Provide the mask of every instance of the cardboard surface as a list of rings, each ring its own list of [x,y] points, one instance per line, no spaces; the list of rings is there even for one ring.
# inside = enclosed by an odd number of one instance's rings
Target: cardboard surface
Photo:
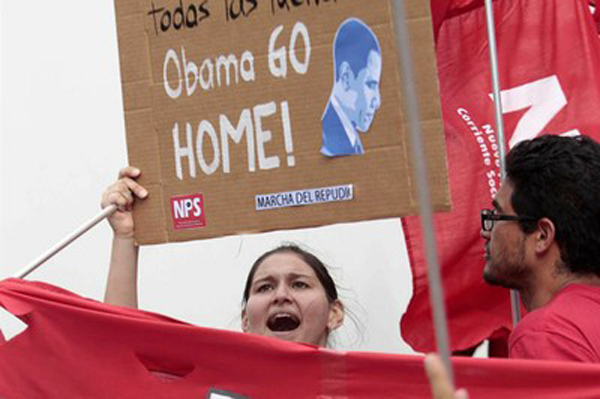
[[[115,0],[129,161],[144,172],[139,182],[150,190],[150,198],[135,205],[136,240],[141,244],[181,241],[241,233],[303,227],[414,214],[419,211],[411,173],[407,125],[402,113],[400,78],[394,35],[392,2],[388,0],[325,0],[309,2],[238,0],[212,1],[156,0]],[[450,204],[431,24],[427,2],[416,0],[406,2],[410,31],[434,208],[447,211]],[[329,138],[337,124],[328,122],[335,113],[338,126],[345,119],[347,129],[337,129],[349,144],[348,137],[362,130],[351,151],[363,154],[329,156],[349,153],[325,144],[323,128]],[[366,52],[369,57],[361,57],[361,45],[374,40],[379,46]],[[351,40],[343,41],[343,33],[351,30]],[[334,61],[338,62],[338,78],[334,74]]]

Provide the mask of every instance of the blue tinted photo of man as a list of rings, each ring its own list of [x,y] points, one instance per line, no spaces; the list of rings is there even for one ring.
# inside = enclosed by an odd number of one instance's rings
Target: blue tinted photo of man
[[[359,155],[364,154],[364,149],[358,132],[365,133],[369,130],[377,111],[381,105],[381,98],[379,89],[382,67],[381,49],[377,38],[373,31],[362,21],[355,18],[351,18],[344,21],[339,27],[334,40],[333,48],[334,70],[334,85],[326,108],[322,118],[322,142],[321,154],[330,157],[348,155]]]

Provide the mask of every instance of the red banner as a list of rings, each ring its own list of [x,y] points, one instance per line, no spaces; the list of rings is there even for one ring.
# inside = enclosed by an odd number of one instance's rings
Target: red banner
[[[353,352],[341,352],[264,337],[197,327],[155,314],[107,305],[83,298],[49,285],[18,280],[0,281],[0,305],[29,325],[23,333],[0,345],[0,398],[176,398],[180,399],[273,398],[429,398],[429,387],[424,374],[423,357]],[[454,362],[457,384],[467,388],[473,398],[530,397],[552,399],[600,397],[600,365],[574,363],[456,358]]]
[[[497,331],[511,328],[509,290],[487,286],[482,279],[484,243],[480,236],[479,209],[490,207],[491,200],[499,185],[499,155],[495,129],[485,12],[482,0],[431,0],[437,31],[437,56],[449,168],[449,176],[453,207],[452,212],[434,216],[444,286],[452,349],[465,349],[477,344]],[[600,47],[595,24],[586,0],[497,0],[494,4],[504,119],[508,145],[543,134],[585,134],[600,139],[600,96]],[[403,222],[413,274],[413,297],[401,322],[402,336],[416,351],[434,351],[434,334],[431,320],[424,250],[418,218],[405,218]]]

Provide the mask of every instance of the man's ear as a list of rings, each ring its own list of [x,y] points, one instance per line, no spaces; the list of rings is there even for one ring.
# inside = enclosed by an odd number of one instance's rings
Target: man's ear
[[[247,333],[249,329],[249,323],[248,319],[245,308],[242,312],[242,331],[245,333]]]
[[[342,84],[342,88],[346,91],[350,89],[352,84],[354,80],[354,74],[348,62],[345,61],[340,64],[339,69],[339,80]]]
[[[540,219],[537,223],[537,228],[535,232],[535,249],[536,253],[541,254],[547,251],[555,241],[556,229],[554,223],[548,218],[545,217]]]
[[[327,327],[330,332],[336,329],[342,325],[344,319],[345,313],[344,307],[341,301],[336,299],[333,303],[330,304],[329,318],[328,320]]]

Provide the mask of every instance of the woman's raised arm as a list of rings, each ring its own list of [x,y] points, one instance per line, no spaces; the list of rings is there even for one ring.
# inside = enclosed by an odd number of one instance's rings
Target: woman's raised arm
[[[145,199],[149,192],[135,181],[141,174],[140,170],[134,167],[125,167],[119,173],[119,179],[107,188],[103,194],[101,203],[102,209],[114,203],[119,209],[108,218],[108,220],[113,230],[113,238],[109,272],[105,294],[104,303],[135,308],[138,306],[137,291],[138,249],[134,242],[134,225],[132,210],[136,199]]]

